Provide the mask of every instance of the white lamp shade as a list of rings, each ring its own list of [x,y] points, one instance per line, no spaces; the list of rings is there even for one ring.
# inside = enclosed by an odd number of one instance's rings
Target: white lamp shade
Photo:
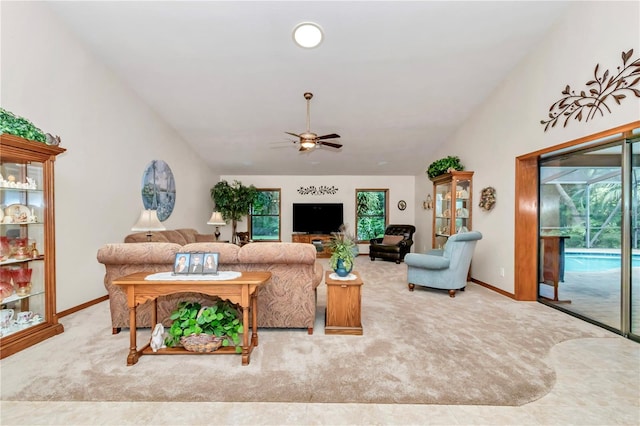
[[[217,211],[214,211],[211,216],[207,223],[208,225],[212,225],[219,226],[226,225],[226,223],[223,218],[221,213]]]
[[[131,229],[133,231],[161,231],[166,229],[162,224],[158,218],[156,210],[143,210],[142,211],[138,220]]]

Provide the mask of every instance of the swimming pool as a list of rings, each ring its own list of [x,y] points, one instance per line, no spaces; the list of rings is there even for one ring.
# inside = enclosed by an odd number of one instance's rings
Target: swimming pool
[[[620,269],[621,267],[620,253],[597,253],[575,252],[567,252],[565,255],[565,272],[595,272]],[[632,254],[632,267],[640,267],[640,254]]]

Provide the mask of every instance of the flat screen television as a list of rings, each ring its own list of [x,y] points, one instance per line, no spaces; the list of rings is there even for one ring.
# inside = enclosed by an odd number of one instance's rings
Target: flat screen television
[[[320,234],[328,234],[339,231],[340,226],[343,224],[343,203],[293,203],[293,232]]]

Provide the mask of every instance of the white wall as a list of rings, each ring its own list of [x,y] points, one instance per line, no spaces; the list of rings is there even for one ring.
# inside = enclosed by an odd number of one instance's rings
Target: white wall
[[[95,60],[52,14],[44,2],[1,2],[1,104],[3,108],[28,119],[44,131],[60,135],[66,152],[57,158],[55,179],[56,197],[57,311],[65,310],[106,294],[103,283],[104,267],[96,261],[97,249],[105,243],[120,242],[128,234],[143,207],[140,192],[143,171],[151,160],[158,159],[166,161],[172,169],[176,183],[176,203],[173,213],[164,223],[167,228],[194,227],[203,232],[212,230],[205,224],[213,207],[208,191],[219,179],[172,129],[168,126],[107,68]]]
[[[558,23],[545,39],[510,75],[492,95],[459,130],[454,137],[441,147],[434,159],[450,155],[459,155],[466,169],[474,171],[474,195],[473,228],[482,232],[484,237],[477,246],[472,267],[472,277],[512,293],[514,292],[514,251],[515,157],[546,147],[552,146],[602,131],[640,119],[640,100],[629,93],[619,106],[609,100],[612,113],[599,116],[585,123],[572,120],[564,129],[561,124],[545,132],[539,120],[546,119],[550,105],[560,99],[562,91],[567,84],[578,91],[586,89],[585,83],[592,78],[595,65],[599,62],[601,70],[606,69],[616,72],[616,67],[622,64],[621,52],[634,48],[634,60],[640,56],[640,2],[614,2],[572,2],[567,15]],[[477,206],[480,190],[488,186],[496,187],[497,202],[492,212],[483,212]],[[423,235],[431,232],[431,221],[426,228],[420,228]],[[501,267],[505,268],[505,277],[498,276]],[[417,180],[421,182],[426,177],[418,175]]]
[[[355,233],[355,189],[389,189],[389,223],[398,224],[415,224],[414,203],[413,197],[414,191],[414,176],[306,176],[224,175],[220,178],[231,183],[236,179],[246,186],[253,185],[259,188],[281,188],[281,240],[291,242],[292,226],[292,203],[343,203],[343,209],[344,221],[349,232]],[[321,187],[319,186],[337,187],[337,194],[315,195],[301,195],[297,190],[302,187],[306,188],[310,186]],[[231,225],[221,228],[222,239],[229,239],[231,235]],[[247,230],[247,222],[246,218],[238,224],[238,231]],[[403,211],[399,210],[397,206],[399,200],[406,200],[407,208]],[[360,245],[360,253],[368,253],[368,245]]]

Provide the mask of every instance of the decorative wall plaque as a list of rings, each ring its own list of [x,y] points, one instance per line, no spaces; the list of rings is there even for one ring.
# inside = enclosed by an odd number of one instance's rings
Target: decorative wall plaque
[[[167,163],[161,160],[153,160],[147,167],[143,175],[142,184],[142,199],[145,209],[153,209],[157,210],[158,219],[163,222],[169,217],[173,210],[176,196],[176,191],[174,178],[171,170]]]
[[[491,187],[487,187],[481,190],[479,207],[484,211],[489,211],[493,209],[495,205],[496,201],[496,192],[495,188]]]
[[[600,64],[595,65],[594,78],[586,82],[586,88],[577,93],[568,84],[561,93],[564,97],[552,104],[548,112],[549,119],[540,121],[546,132],[549,127],[555,127],[559,120],[564,117],[563,127],[566,127],[572,116],[575,120],[587,122],[598,114],[603,117],[605,112],[611,113],[610,106],[606,103],[612,101],[619,105],[629,92],[640,98],[640,90],[634,88],[640,81],[640,58],[632,61],[633,48],[626,52],[622,52],[622,66],[618,66],[615,72],[611,73],[607,70],[600,74]]]
[[[322,185],[317,188],[315,186],[301,187],[296,191],[302,195],[320,195],[335,194],[338,192],[338,188],[334,186],[330,186],[332,187]]]

